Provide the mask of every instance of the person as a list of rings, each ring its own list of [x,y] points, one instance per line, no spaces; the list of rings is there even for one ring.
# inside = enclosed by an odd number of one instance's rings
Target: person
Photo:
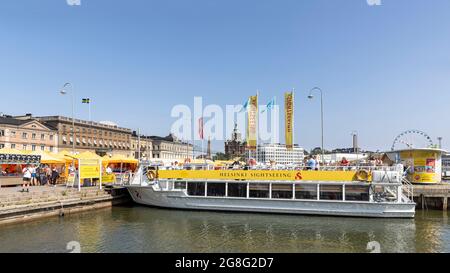
[[[44,186],[48,183],[48,179],[46,173],[45,168],[39,168],[38,177],[40,181],[40,183],[43,187]]]
[[[51,178],[51,182],[54,187],[56,187],[57,181],[57,180],[59,177],[59,173],[56,167],[53,167],[52,172]]]
[[[36,169],[34,165],[31,165],[30,169],[29,167],[31,174],[31,186],[35,186],[37,185],[36,176]]]
[[[312,155],[307,162],[307,170],[315,170],[316,168],[316,161]]]
[[[107,174],[110,175],[113,173],[113,172],[110,166],[107,166],[106,171]]]
[[[315,166],[314,170],[317,171],[319,170],[320,166],[319,159],[318,161],[317,156],[313,156],[315,157],[313,158],[315,162]]]
[[[343,166],[348,166],[349,165],[349,161],[345,158],[347,157],[343,157],[340,163],[342,167]]]
[[[21,192],[29,192],[29,188],[32,176],[31,173],[31,169],[29,165],[28,165],[22,170],[23,178],[23,183]]]

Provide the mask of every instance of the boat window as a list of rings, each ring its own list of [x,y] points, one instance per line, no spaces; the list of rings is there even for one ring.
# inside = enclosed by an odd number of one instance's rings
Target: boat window
[[[296,185],[296,199],[303,200],[317,200],[317,186],[316,184],[312,184],[310,185]]]
[[[277,199],[292,199],[293,197],[293,185],[291,184],[272,184],[272,198]]]
[[[174,189],[177,190],[185,190],[186,188],[186,182],[182,181],[184,182],[175,182],[174,185]]]
[[[346,187],[346,200],[349,201],[370,201],[369,193],[370,187],[368,186],[348,185]]]
[[[218,197],[225,197],[226,193],[226,183],[208,183],[207,191],[207,195],[209,196]]]
[[[250,189],[249,187],[250,194],[250,198],[269,198],[270,192],[270,185],[268,184],[254,183],[256,184],[250,184]]]
[[[235,197],[246,198],[247,196],[247,184],[245,183],[228,183],[228,197]]]
[[[340,185],[321,185],[320,188],[320,200],[334,200],[343,201],[343,187]]]
[[[193,196],[205,196],[205,183],[203,182],[189,182],[188,185],[188,195]]]

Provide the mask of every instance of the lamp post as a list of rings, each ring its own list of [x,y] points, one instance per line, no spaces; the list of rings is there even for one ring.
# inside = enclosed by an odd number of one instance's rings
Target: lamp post
[[[65,83],[63,87],[60,91],[61,94],[63,95],[67,95],[67,89],[69,86],[71,90],[72,100],[72,135],[73,139],[72,144],[72,152],[74,156],[75,154],[75,143],[76,139],[75,128],[75,92],[72,84],[70,83]]]
[[[314,99],[314,97],[313,92],[316,91],[320,92],[321,104],[321,139],[322,149],[321,147],[322,153],[322,159],[323,163],[325,162],[324,153],[324,118],[323,99],[323,91],[319,87],[315,87],[311,89],[309,95],[308,94],[308,99]]]

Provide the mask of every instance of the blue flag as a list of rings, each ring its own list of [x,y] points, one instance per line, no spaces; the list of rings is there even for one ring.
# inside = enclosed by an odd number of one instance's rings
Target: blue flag
[[[267,104],[265,109],[263,109],[261,113],[264,113],[265,111],[269,111],[273,109],[275,107],[276,103],[276,97],[273,97],[271,101]]]
[[[249,98],[244,104],[240,112],[241,113],[247,111],[248,105],[249,107],[249,100],[250,102]]]

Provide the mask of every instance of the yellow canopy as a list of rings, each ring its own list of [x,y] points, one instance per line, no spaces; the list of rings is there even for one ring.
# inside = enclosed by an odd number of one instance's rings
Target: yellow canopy
[[[108,156],[104,156],[103,158],[103,162],[104,164],[117,163],[134,164],[138,164],[139,162],[138,160],[133,158],[129,158],[123,155],[115,155],[111,157]]]
[[[17,149],[6,148],[2,148],[4,149],[0,149],[0,154],[7,154],[20,155],[24,155],[29,154],[24,151],[16,150]]]
[[[75,155],[74,157],[77,159],[93,159],[100,160],[103,158],[94,153],[90,152],[83,152],[83,153]]]
[[[34,151],[29,154],[34,155],[41,156],[41,163],[44,164],[65,164],[66,162],[66,160],[57,157],[52,154],[42,151]]]

